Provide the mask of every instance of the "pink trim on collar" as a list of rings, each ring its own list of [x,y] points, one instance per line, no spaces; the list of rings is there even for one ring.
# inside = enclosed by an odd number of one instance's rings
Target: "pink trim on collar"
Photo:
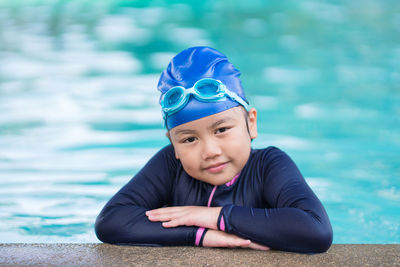
[[[215,192],[217,188],[217,186],[214,186],[214,187],[209,197],[209,198],[207,206],[210,207],[211,206],[211,202]]]
[[[240,173],[238,174],[230,181],[225,184],[225,185],[229,187],[230,186],[235,183],[235,182],[238,178],[240,175]]]

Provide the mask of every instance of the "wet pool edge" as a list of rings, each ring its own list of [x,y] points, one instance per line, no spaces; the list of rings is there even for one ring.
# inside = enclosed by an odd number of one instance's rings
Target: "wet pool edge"
[[[166,266],[219,266],[223,265],[240,266],[316,266],[400,266],[400,244],[334,244],[326,253],[310,255],[275,251],[257,251],[246,249],[228,249],[185,247],[154,247],[120,246],[94,243],[82,244],[73,244],[69,243],[51,244],[2,243],[0,247],[0,266],[80,266],[115,266],[140,265],[153,266],[157,265]]]

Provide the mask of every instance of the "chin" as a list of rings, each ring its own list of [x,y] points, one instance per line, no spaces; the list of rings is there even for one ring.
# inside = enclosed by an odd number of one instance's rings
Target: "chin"
[[[232,179],[212,179],[209,183],[213,185],[217,185],[218,186],[223,185],[229,182]]]
[[[212,178],[194,178],[196,179],[203,182],[216,186],[222,185],[228,182],[229,181],[224,182],[226,181],[221,181],[220,179],[216,179],[211,177]]]

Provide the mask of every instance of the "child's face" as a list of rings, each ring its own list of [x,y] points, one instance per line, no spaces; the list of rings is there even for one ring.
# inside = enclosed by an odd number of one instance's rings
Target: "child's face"
[[[170,138],[175,150],[176,158],[180,160],[186,172],[194,178],[215,185],[221,185],[228,182],[241,171],[249,158],[251,147],[251,140],[257,137],[257,123],[256,125],[257,112],[253,107],[249,112],[247,120],[248,124],[247,129],[245,116],[243,107],[235,107],[219,113],[180,125],[170,130]]]

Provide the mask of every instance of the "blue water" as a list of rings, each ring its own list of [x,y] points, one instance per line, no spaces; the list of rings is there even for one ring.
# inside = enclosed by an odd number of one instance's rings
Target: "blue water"
[[[243,86],[251,103],[259,112],[259,135],[253,147],[279,146],[295,160],[306,179],[325,205],[333,226],[335,243],[400,243],[400,5],[397,0],[375,1],[235,1],[185,1],[57,1],[0,1],[0,242],[97,242],[93,229],[95,217],[108,199],[137,172],[144,163],[160,148],[168,143],[163,127],[156,88],[158,76],[172,56],[184,48],[194,45],[211,45],[225,53],[242,73]]]

